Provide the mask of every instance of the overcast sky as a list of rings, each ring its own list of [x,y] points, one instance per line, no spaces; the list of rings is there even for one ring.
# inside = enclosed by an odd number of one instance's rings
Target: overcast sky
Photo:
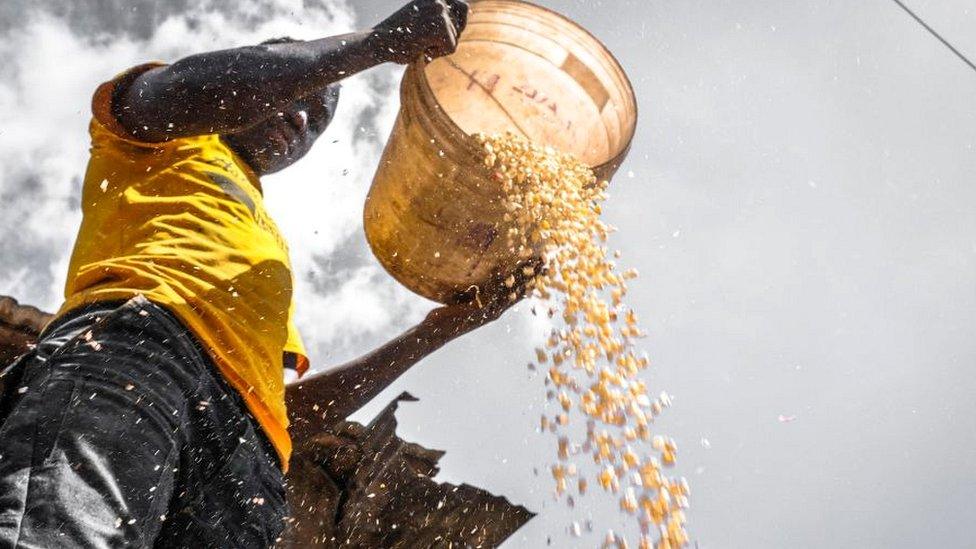
[[[976,75],[889,0],[852,1],[824,0],[549,0],[542,3],[570,15],[607,42],[635,81],[642,117],[631,156],[614,182],[605,217],[621,229],[613,243],[642,274],[630,298],[652,333],[647,344],[655,363],[648,382],[677,396],[660,427],[680,442],[679,470],[692,484],[691,532],[702,548],[971,547],[976,495],[976,375],[976,215]],[[0,8],[0,293],[55,309],[78,217],[78,193],[87,153],[88,104],[95,85],[134,63],[286,35],[308,38],[372,23],[399,4],[392,1],[190,0],[6,0]],[[318,367],[351,358],[419,319],[430,305],[401,289],[376,266],[361,235],[361,204],[395,113],[398,71],[390,67],[346,85],[339,119],[308,160],[267,182],[268,200],[291,244],[297,271],[300,321]],[[532,474],[553,456],[552,441],[533,432],[544,400],[543,384],[524,368],[540,335],[526,308],[430,357],[375,403],[408,389],[422,400],[401,409],[401,436],[446,451],[444,478],[484,486],[540,512],[506,547],[593,547],[599,537],[574,540],[565,531],[572,520],[592,515],[598,527],[619,527],[614,500],[586,497],[574,512],[552,503],[550,479]],[[960,49],[976,58],[976,3],[972,0],[911,0],[911,5]]]

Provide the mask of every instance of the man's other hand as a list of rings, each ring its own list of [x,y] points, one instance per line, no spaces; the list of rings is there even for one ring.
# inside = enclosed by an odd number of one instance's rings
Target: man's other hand
[[[429,313],[422,323],[434,335],[449,340],[458,337],[498,319],[513,305],[524,298],[527,292],[527,285],[543,270],[543,261],[533,258],[517,267],[514,273],[497,276],[482,287],[473,287],[459,297],[459,303],[436,308]]]
[[[456,50],[459,36],[466,26],[469,6],[462,0],[414,0],[372,29],[377,49],[377,54],[388,60],[402,64],[411,63],[423,55],[431,59],[451,54]]]

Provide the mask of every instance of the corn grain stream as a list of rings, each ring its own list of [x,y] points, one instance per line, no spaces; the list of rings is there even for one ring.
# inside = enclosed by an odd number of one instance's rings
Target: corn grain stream
[[[509,246],[523,259],[542,256],[546,269],[528,282],[532,295],[546,303],[554,326],[543,348],[536,349],[535,367],[546,371],[547,396],[557,412],[541,416],[539,429],[554,436],[556,453],[551,469],[556,495],[571,506],[595,484],[618,499],[621,512],[633,517],[642,532],[636,546],[642,549],[676,549],[689,543],[685,527],[689,490],[686,480],[667,476],[664,471],[676,465],[676,442],[652,430],[653,420],[672,404],[667,392],[653,398],[641,376],[650,361],[634,345],[643,336],[636,313],[625,304],[629,281],[637,277],[636,270],[620,271],[614,261],[621,254],[608,252],[606,244],[612,229],[601,220],[601,203],[607,198],[607,181],[598,181],[589,167],[572,156],[533,143],[515,134],[479,135],[475,136],[483,148],[485,165],[503,190]],[[608,530],[603,547],[629,547],[625,537]],[[569,529],[578,537],[584,530],[577,521]],[[526,277],[534,275],[533,267],[527,267]],[[505,284],[513,286],[516,278],[510,277]]]

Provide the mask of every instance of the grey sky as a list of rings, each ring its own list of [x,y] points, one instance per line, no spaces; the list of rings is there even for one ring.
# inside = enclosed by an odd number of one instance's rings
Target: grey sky
[[[976,157],[976,75],[888,0],[584,1],[542,1],[584,23],[616,53],[637,87],[642,119],[630,158],[614,182],[606,217],[621,230],[613,243],[642,274],[630,297],[650,330],[651,388],[669,390],[677,399],[659,427],[679,441],[679,471],[692,482],[691,532],[702,548],[970,547],[976,510],[969,500],[976,491],[975,343],[970,333],[976,323]],[[425,362],[376,403],[407,388],[422,400],[401,410],[401,436],[447,451],[444,476],[497,490],[541,513],[508,547],[594,547],[598,537],[574,540],[565,533],[569,522],[590,512],[599,526],[616,528],[619,519],[611,498],[584,498],[574,512],[552,503],[546,469],[553,442],[534,433],[544,394],[542,382],[524,369],[537,336],[524,307],[497,324],[458,342]],[[306,248],[322,272],[351,262],[364,281],[342,285],[320,271],[302,306],[328,317],[336,294],[394,300],[393,316],[370,330],[367,315],[359,331],[318,332],[318,364],[348,358],[418,318],[426,304],[401,294],[374,269],[357,226],[319,246],[318,235],[297,224],[291,229],[292,247]],[[392,114],[360,101],[341,128],[372,134],[352,158],[324,158],[336,174],[352,169],[348,193],[363,194]],[[112,9],[116,2],[50,2],[85,32],[100,24],[152,34],[144,20],[162,21],[188,4],[134,3],[144,18]],[[914,0],[910,5],[963,51],[976,58],[976,4],[970,0]],[[33,180],[20,172],[0,178],[0,217],[14,216],[15,195],[24,181],[40,181],[32,200],[43,201],[62,184],[69,205],[71,181],[53,179],[46,163],[33,162]],[[0,221],[0,272],[10,276],[39,261],[25,257],[22,235],[10,221]],[[60,280],[49,277],[2,287],[40,304],[55,301]],[[399,3],[387,0],[351,0],[362,22],[372,22]],[[322,215],[355,220],[362,205],[352,200],[322,205]],[[41,244],[60,262],[73,233],[62,229]],[[381,95],[390,90],[382,72],[361,89]],[[34,95],[19,88],[9,93],[28,103]],[[27,1],[15,0],[5,10],[24,12]],[[272,200],[284,205],[290,193],[281,189]],[[73,140],[84,148],[83,124]],[[88,97],[73,98],[79,114]],[[337,153],[331,144],[316,154]]]

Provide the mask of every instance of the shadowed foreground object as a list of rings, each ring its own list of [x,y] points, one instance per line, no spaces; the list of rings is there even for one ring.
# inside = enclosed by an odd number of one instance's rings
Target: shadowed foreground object
[[[349,422],[341,422],[306,441],[297,441],[287,481],[288,497],[292,510],[285,533],[276,548],[341,547],[388,548],[469,547],[486,548],[498,546],[534,516],[529,510],[477,488],[465,485],[439,484],[432,479],[439,471],[437,464],[444,453],[409,443],[397,437],[395,412],[400,402],[417,400],[405,392],[387,407],[367,426]],[[12,298],[0,295],[0,370],[29,348],[51,316],[33,307],[20,305]]]
[[[397,437],[395,412],[400,402],[417,400],[405,393],[386,407],[367,427],[345,421],[311,440],[307,450],[298,452],[292,462],[288,483],[288,495],[293,517],[280,547],[378,547],[389,548],[442,547],[496,547],[535,515],[508,500],[467,485],[438,484],[432,480],[439,470],[437,464],[444,453],[406,442]]]
[[[51,320],[52,316],[41,311],[34,307],[20,305],[15,299],[5,296],[0,296],[0,369],[27,350],[29,344],[35,340],[44,326]]]

